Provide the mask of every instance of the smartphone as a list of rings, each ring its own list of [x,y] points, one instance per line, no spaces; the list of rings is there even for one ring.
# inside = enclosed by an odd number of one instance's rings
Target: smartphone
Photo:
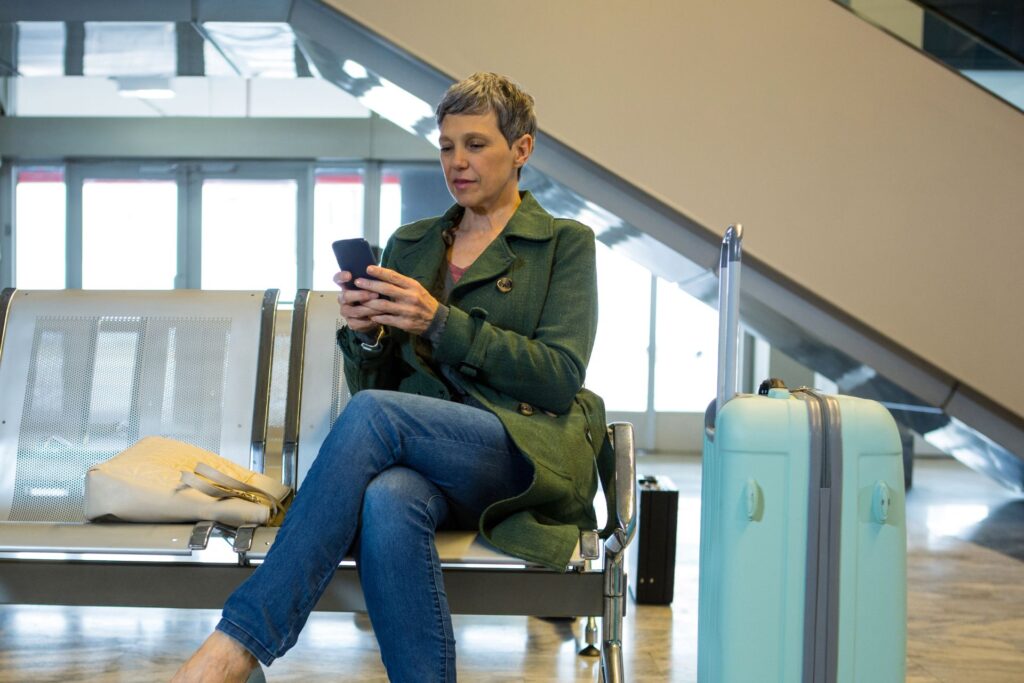
[[[358,289],[354,283],[357,278],[376,279],[366,273],[369,265],[376,265],[377,261],[368,242],[362,238],[354,238],[335,241],[332,246],[340,269],[352,273],[352,279],[342,286],[348,289]]]

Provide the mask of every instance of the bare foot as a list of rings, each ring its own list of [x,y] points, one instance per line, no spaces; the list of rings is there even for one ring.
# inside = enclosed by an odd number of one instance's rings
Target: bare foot
[[[234,639],[219,631],[215,631],[176,673],[170,683],[245,683],[249,675],[258,665],[256,658]]]

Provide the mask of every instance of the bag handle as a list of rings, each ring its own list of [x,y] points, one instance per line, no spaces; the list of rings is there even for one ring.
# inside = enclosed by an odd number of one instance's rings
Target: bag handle
[[[721,410],[725,403],[737,393],[738,370],[737,366],[739,315],[739,293],[743,230],[739,223],[728,227],[725,233],[721,248],[719,276],[719,339],[717,393],[716,398],[716,414]]]
[[[181,471],[180,476],[182,483],[207,495],[218,498],[233,497],[240,498],[257,504],[264,505],[270,508],[270,517],[274,518],[283,507],[283,501],[264,489],[241,481],[205,463],[199,462],[193,472]]]

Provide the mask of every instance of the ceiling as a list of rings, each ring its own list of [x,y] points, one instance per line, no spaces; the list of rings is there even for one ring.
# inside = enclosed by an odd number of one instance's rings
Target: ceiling
[[[0,75],[8,76],[5,112],[8,116],[76,116],[303,117],[368,118],[371,110],[350,94],[321,78],[303,51],[289,24],[281,22],[97,22],[25,21],[0,24]]]

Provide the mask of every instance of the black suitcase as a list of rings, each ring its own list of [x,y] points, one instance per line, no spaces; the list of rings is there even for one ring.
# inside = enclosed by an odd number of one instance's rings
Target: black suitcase
[[[637,537],[631,545],[631,577],[630,588],[637,603],[654,604],[669,604],[673,601],[678,503],[678,490],[669,478],[662,476],[642,476],[639,480],[640,495],[639,500],[639,523]]]

